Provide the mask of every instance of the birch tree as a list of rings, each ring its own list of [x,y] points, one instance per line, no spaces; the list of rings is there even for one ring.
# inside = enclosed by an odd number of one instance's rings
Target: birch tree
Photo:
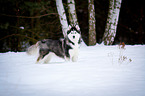
[[[108,17],[107,20],[104,34],[103,39],[103,43],[106,45],[112,45],[114,41],[114,39],[116,35],[117,26],[118,22],[119,16],[121,5],[122,0],[110,0],[109,5]]]
[[[89,45],[95,45],[96,43],[96,35],[95,22],[95,11],[94,4],[94,0],[88,0],[88,4],[89,18],[89,43],[88,41]]]
[[[57,11],[58,11],[60,22],[62,26],[62,29],[64,37],[67,35],[68,24],[65,11],[63,5],[62,0],[56,0]]]
[[[69,18],[71,26],[72,25],[78,25],[77,16],[75,6],[75,1],[73,0],[67,0],[68,6]]]

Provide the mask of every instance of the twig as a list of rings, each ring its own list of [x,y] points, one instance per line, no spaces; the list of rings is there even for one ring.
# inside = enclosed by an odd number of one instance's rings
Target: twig
[[[10,34],[12,35],[8,35],[2,38],[0,38],[0,41],[9,37],[16,36],[20,36],[25,37],[32,40],[37,42],[38,40],[35,39],[24,35],[18,34]]]
[[[2,14],[0,15],[11,17],[24,18],[39,18],[50,15],[59,15],[56,13],[50,13],[46,14],[38,16],[29,16],[31,17],[25,16],[18,16],[12,15]]]

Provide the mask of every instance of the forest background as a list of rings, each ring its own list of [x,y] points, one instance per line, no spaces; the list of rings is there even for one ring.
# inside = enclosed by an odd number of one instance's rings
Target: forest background
[[[27,47],[35,43],[39,40],[41,40],[45,38],[49,38],[54,39],[63,38],[63,35],[59,17],[56,6],[56,1],[54,0],[18,0],[20,1],[12,0],[0,0],[0,34],[1,32],[0,39],[0,52],[15,51],[25,51]],[[125,42],[125,44],[131,44],[129,45],[138,44],[145,44],[145,11],[145,7],[143,1],[144,0],[122,0],[122,1],[119,18],[117,29],[117,33],[114,41],[113,44],[117,44],[121,42]],[[109,0],[94,0],[95,9],[96,27],[96,41],[99,45],[102,41],[102,38],[105,30],[106,20],[107,20],[109,5]],[[76,11],[79,24],[81,30],[81,34],[84,41],[87,45],[89,45],[88,40],[89,33],[88,32],[89,28],[88,19],[88,0],[75,0]],[[63,0],[63,4],[66,11],[66,15],[68,16],[68,11],[67,0]]]

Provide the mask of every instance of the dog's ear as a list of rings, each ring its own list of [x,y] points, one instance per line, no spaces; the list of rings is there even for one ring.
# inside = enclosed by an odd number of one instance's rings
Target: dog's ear
[[[64,41],[64,38],[62,38],[58,39],[62,42]]]
[[[68,27],[68,29],[69,31],[72,27],[70,24]]]
[[[67,34],[69,34],[71,31],[72,26],[70,25],[69,25],[67,30]]]
[[[78,24],[75,25],[75,26],[78,31],[80,31],[80,28]]]

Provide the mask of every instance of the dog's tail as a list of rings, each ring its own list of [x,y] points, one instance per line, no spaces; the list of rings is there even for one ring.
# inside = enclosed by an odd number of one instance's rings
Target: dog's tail
[[[38,54],[39,48],[39,40],[37,43],[29,47],[26,51],[27,54],[30,55],[34,55]]]

